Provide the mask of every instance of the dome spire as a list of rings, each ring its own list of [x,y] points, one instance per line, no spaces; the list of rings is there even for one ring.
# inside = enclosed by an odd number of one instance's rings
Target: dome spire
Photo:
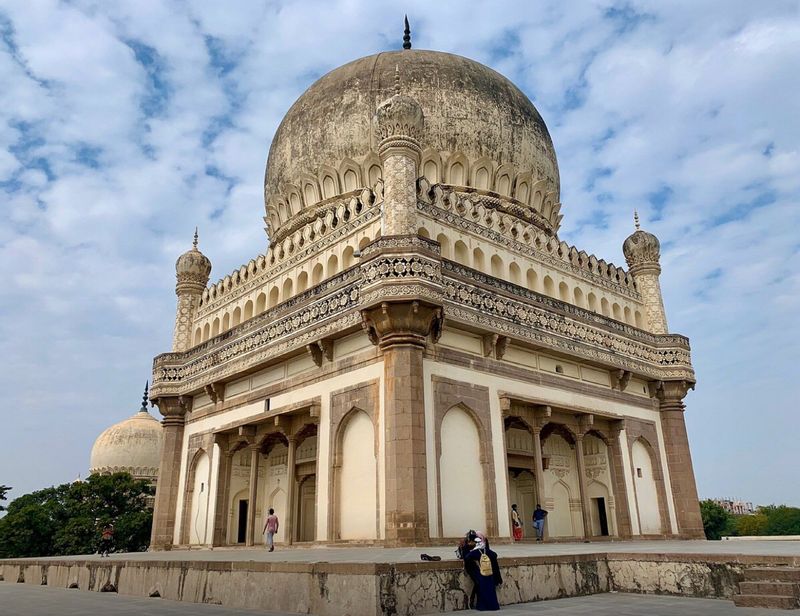
[[[193,243],[193,247],[196,251],[198,248],[198,227],[196,226],[194,234]]]
[[[634,221],[636,230],[640,230],[640,223],[639,219],[638,212],[637,210],[634,210]]]
[[[403,49],[407,50],[411,49],[411,38],[410,27],[407,15],[404,15],[404,28],[403,45]]]
[[[149,385],[149,381],[146,381],[140,412],[149,414],[147,410],[148,398]]]

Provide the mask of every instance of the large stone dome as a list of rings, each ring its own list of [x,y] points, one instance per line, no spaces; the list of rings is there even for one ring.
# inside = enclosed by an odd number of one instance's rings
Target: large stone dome
[[[135,478],[154,481],[158,478],[162,441],[162,427],[159,421],[142,408],[138,413],[106,429],[96,440],[91,452],[90,473],[107,474],[117,472],[128,472]]]
[[[547,127],[531,101],[508,79],[480,63],[456,55],[426,50],[403,50],[364,57],[336,69],[319,79],[295,102],[282,121],[272,141],[265,177],[265,196],[268,230],[272,239],[284,224],[321,201],[355,190],[373,187],[381,172],[374,115],[379,104],[394,95],[396,66],[399,70],[402,94],[417,100],[424,115],[424,126],[419,140],[423,151],[420,173],[430,180],[502,193],[536,209],[555,231],[558,227],[559,175],[555,152]]]

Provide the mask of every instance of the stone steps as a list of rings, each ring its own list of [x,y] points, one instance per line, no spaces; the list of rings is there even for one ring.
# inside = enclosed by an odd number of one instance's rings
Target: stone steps
[[[738,584],[738,592],[734,597],[734,604],[738,607],[755,607],[773,609],[800,609],[800,568],[786,567],[752,567],[744,571],[744,580]]]

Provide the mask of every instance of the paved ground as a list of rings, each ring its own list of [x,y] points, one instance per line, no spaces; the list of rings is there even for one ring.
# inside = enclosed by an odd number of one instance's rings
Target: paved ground
[[[258,614],[265,616],[297,616],[281,613],[230,609],[217,606],[176,602],[160,599],[142,599],[107,593],[97,593],[18,584],[0,583],[0,616],[84,616],[101,614],[105,616],[187,616],[196,614],[202,616],[251,616]],[[776,611],[746,608],[735,608],[730,601],[621,594],[606,594],[509,606],[500,611],[507,616],[526,616],[542,614],[549,616],[639,616],[643,614],[656,616],[775,616]],[[456,615],[467,612],[451,612]]]
[[[263,548],[226,548],[115,554],[110,559],[153,560],[258,561],[291,562],[348,562],[377,563],[418,561],[421,553],[438,555],[445,559],[455,559],[454,547],[385,548],[379,547],[347,547],[277,548],[272,554]],[[494,546],[500,557],[540,556],[612,552],[641,553],[695,553],[699,554],[800,556],[800,541],[619,541],[615,542],[575,543],[524,543]],[[85,555],[56,558],[76,559],[99,558]]]

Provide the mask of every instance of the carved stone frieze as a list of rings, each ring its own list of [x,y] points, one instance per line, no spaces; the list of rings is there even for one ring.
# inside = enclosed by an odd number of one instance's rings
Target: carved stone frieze
[[[677,335],[655,335],[528,290],[446,260],[435,259],[436,242],[414,236],[380,238],[364,250],[361,264],[213,339],[186,352],[160,355],[154,362],[152,397],[193,393],[294,350],[308,348],[318,365],[333,351],[329,342],[340,332],[363,323],[374,344],[383,344],[389,331],[396,331],[420,344],[429,334],[437,341],[446,313],[447,319],[491,335],[490,353],[501,360],[510,339],[527,342],[619,370],[615,383],[620,388],[633,372],[663,383],[694,382],[687,338]]]

